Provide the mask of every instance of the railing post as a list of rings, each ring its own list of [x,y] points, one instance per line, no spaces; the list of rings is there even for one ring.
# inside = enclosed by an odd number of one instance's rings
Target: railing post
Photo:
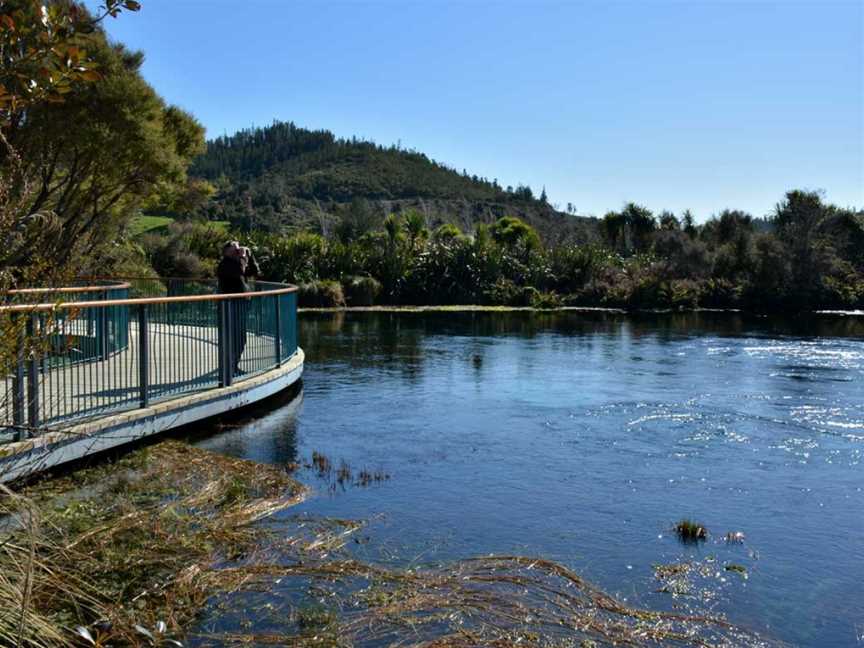
[[[282,330],[281,323],[281,295],[276,295],[272,297],[275,301],[275,333],[274,340],[275,344],[276,366],[281,368],[282,360],[282,345],[281,334]]]
[[[97,309],[97,336],[99,347],[99,359],[104,361],[108,358],[109,352],[109,346],[108,342],[109,334],[108,307],[104,307]],[[104,302],[108,300],[108,291],[102,291],[101,298]]]
[[[298,303],[297,292],[289,293],[287,300],[289,304],[289,334],[289,355],[292,355],[297,352],[298,346],[298,316],[297,309]]]
[[[50,336],[46,331],[48,330],[45,315],[41,313],[38,316],[39,330],[43,332],[46,346],[46,352],[41,354],[40,355],[40,372],[43,376],[47,373],[48,369],[47,361],[53,349],[53,341]]]
[[[229,386],[233,385],[235,358],[234,359],[235,345],[234,299],[225,300],[225,338],[226,342],[225,346],[226,354],[226,375],[225,386]]]
[[[148,323],[147,304],[140,304],[138,310],[139,369],[139,401],[141,409],[149,406],[149,344]]]
[[[218,383],[220,387],[225,386],[225,341],[224,322],[225,318],[224,311],[224,301],[216,301],[217,343],[218,379]]]
[[[218,303],[218,315],[217,319],[218,339],[219,379],[219,387],[230,386],[233,382],[233,375],[234,371],[233,362],[233,341],[232,313],[231,300],[220,300]]]
[[[27,363],[27,388],[28,410],[28,422],[30,429],[30,435],[33,435],[38,428],[40,415],[39,406],[39,368],[36,344],[33,342],[36,338],[36,321],[37,315],[33,312],[28,318],[26,325],[26,331],[31,343],[31,351]]]
[[[166,295],[170,297],[177,295],[176,284],[174,279],[169,278],[167,281],[167,291]],[[169,326],[174,324],[176,320],[176,315],[175,310],[169,307],[166,307],[166,322]],[[176,307],[179,308],[179,303]]]
[[[21,440],[23,436],[25,401],[25,391],[24,368],[25,361],[24,352],[26,341],[23,328],[19,328],[16,334],[17,340],[15,371],[13,378],[13,424],[15,427],[15,440]],[[13,322],[16,327],[19,327],[18,317],[13,314]]]

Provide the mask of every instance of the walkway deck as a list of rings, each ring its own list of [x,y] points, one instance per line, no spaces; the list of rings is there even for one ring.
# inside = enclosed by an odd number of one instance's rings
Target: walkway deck
[[[138,365],[139,335],[137,323],[130,323],[128,347],[102,360],[95,360],[57,367],[43,366],[39,379],[39,401],[42,426],[48,429],[63,429],[73,422],[140,406],[140,379]],[[218,386],[218,330],[214,327],[199,327],[184,325],[155,324],[150,326],[149,401],[153,402]],[[275,337],[249,333],[245,350],[239,364],[242,373],[235,381],[261,372],[273,361]],[[0,404],[0,421],[12,421],[12,379],[7,377],[3,400]],[[13,440],[15,431],[0,432],[0,443]],[[26,392],[29,387],[25,373],[23,387]]]
[[[299,381],[302,376],[305,357],[302,349],[298,349],[281,367],[253,375],[245,376],[229,387],[219,387],[167,399],[146,408],[138,408],[100,416],[57,430],[46,432],[37,437],[0,445],[0,482],[7,482],[114,447],[134,442],[146,437],[253,404],[281,392]]]
[[[249,404],[282,390],[301,378],[304,356],[296,341],[296,287],[258,281],[253,290],[240,294],[217,294],[210,282],[159,279],[159,285],[169,284],[176,294],[165,296],[81,301],[46,304],[0,306],[8,322],[21,324],[13,330],[20,341],[12,356],[12,366],[0,373],[0,481],[6,481],[65,461]]]

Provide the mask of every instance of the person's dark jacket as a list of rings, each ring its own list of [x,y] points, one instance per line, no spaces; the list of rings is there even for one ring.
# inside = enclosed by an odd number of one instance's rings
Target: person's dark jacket
[[[232,257],[223,257],[217,267],[217,273],[219,293],[237,293],[248,292],[247,278],[260,275],[260,269],[254,257],[250,256],[244,273],[240,259]]]

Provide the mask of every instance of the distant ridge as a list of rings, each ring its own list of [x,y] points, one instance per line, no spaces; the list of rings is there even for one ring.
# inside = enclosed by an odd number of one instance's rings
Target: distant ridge
[[[338,139],[331,131],[303,129],[290,122],[275,122],[268,127],[247,129],[209,141],[206,152],[195,160],[190,175],[208,180],[217,187],[217,194],[209,206],[211,220],[228,220],[247,229],[275,229],[305,227],[322,228],[353,200],[364,199],[382,216],[387,212],[415,208],[425,215],[430,228],[448,221],[469,232],[477,222],[489,222],[503,215],[515,215],[531,223],[545,239],[584,241],[595,236],[595,221],[558,211],[534,195],[528,186],[501,187],[497,181],[463,173],[430,159],[423,153],[356,139]]]

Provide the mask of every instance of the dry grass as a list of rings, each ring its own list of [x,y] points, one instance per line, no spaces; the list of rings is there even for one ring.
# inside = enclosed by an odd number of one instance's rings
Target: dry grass
[[[150,641],[135,625],[150,629],[166,625],[165,635],[182,633],[211,592],[199,575],[218,564],[256,549],[264,532],[251,523],[299,501],[306,490],[280,470],[218,455],[172,441],[130,454],[115,465],[83,470],[63,479],[42,482],[25,490],[25,496],[9,495],[4,502],[13,527],[0,546],[0,602],[0,644],[30,646],[65,646],[74,642],[76,626],[86,627],[97,644],[145,644]]]
[[[116,464],[79,471],[71,476],[34,485],[26,490],[27,498],[9,494],[5,502],[18,525],[0,543],[0,644],[43,647],[82,645],[175,645],[192,637],[200,645],[227,645],[488,647],[521,646],[760,646],[766,643],[720,618],[637,609],[620,602],[564,566],[547,560],[517,556],[492,556],[418,568],[385,568],[354,560],[346,548],[363,526],[350,520],[279,520],[275,523],[251,524],[302,499],[305,490],[283,470],[212,454],[173,441],[132,453]],[[89,639],[75,633],[77,625],[86,628]]]

